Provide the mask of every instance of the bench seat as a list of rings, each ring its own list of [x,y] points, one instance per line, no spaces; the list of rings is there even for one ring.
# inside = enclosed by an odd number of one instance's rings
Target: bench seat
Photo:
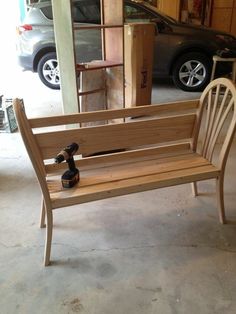
[[[96,166],[90,167],[84,163],[79,166],[80,174],[80,182],[74,187],[67,190],[63,189],[61,184],[60,175],[51,173],[47,178],[47,183],[53,208],[65,207],[65,206],[84,203],[89,201],[93,201],[111,197],[143,191],[158,188],[171,186],[206,179],[216,178],[219,174],[219,169],[212,165],[209,161],[198,154],[188,150],[189,151],[176,152],[165,157],[163,153],[159,155],[157,150],[155,154],[148,156],[147,151],[145,157],[137,157],[137,151],[133,152],[134,157],[132,159],[132,152],[127,154],[123,153],[114,154],[113,157],[117,158],[117,162],[113,161],[106,160],[106,156],[101,156],[102,164],[98,162]],[[97,157],[91,157],[89,161],[93,163],[93,159],[100,159]]]

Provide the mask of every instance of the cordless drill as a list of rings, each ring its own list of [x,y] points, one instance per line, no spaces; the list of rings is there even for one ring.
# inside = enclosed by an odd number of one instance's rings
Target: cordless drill
[[[73,156],[77,151],[79,147],[80,146],[76,143],[72,143],[66,147],[55,157],[54,161],[58,164],[66,160],[67,163],[69,168],[62,176],[61,178],[62,186],[65,188],[70,188],[74,186],[79,180],[80,178],[79,174],[79,170],[75,167],[75,164]]]

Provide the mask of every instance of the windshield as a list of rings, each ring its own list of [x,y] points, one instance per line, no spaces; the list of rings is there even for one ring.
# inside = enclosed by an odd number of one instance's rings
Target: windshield
[[[177,22],[178,21],[173,18],[167,15],[153,6],[147,3],[142,1],[143,2],[139,2],[143,4],[142,5],[158,14],[159,15],[163,17],[164,17],[164,19],[170,22],[171,23],[172,23],[176,24]]]
[[[124,10],[125,22],[133,22],[144,21],[148,22],[157,18],[163,19],[168,23],[176,24],[177,22],[175,19],[165,14],[153,6],[143,1],[134,1],[130,0],[126,1],[124,0],[125,5]],[[82,23],[91,23],[100,24],[100,0],[83,0],[77,1],[73,1],[74,4],[72,9],[73,19],[75,22]],[[40,0],[36,3],[44,2],[42,3],[41,10],[46,17],[51,20],[53,19],[52,13],[51,0]],[[34,3],[30,6],[33,7]]]

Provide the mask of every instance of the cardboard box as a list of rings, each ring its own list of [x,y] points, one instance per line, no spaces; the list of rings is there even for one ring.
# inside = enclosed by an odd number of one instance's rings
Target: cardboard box
[[[151,104],[152,84],[153,57],[154,51],[155,29],[156,25],[153,23],[133,23],[125,25],[124,29],[125,53],[125,106],[128,107],[136,106],[147,105]]]

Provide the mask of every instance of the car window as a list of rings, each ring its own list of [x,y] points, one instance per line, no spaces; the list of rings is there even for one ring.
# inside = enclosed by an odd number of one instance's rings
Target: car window
[[[92,1],[84,0],[86,1],[81,1],[77,3],[74,3],[73,7],[72,8],[73,21],[79,23],[83,23],[100,24],[101,19],[100,18],[100,5],[99,1]]]
[[[78,23],[99,24],[101,20],[100,15],[100,3],[101,2],[92,0],[93,1],[85,0],[86,1],[81,1],[77,3],[73,3],[72,10],[73,21]],[[50,5],[42,8],[41,9],[42,13],[46,16],[45,17],[51,20],[53,19],[52,6]]]
[[[154,18],[155,18],[155,16],[149,12],[139,7],[131,5],[125,5],[124,16],[125,14],[125,22],[129,23],[130,22],[142,22],[140,21],[148,22]]]
[[[42,13],[46,16],[45,17],[51,20],[53,19],[52,8],[52,6],[50,5],[42,8],[41,9]]]

